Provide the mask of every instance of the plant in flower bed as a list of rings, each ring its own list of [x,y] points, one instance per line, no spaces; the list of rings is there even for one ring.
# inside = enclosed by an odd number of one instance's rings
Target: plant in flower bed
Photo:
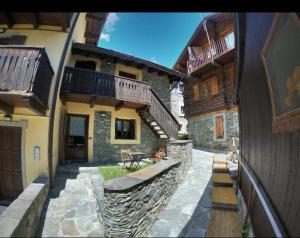
[[[127,168],[118,165],[108,166],[100,166],[99,169],[100,174],[102,175],[105,181],[110,180],[115,178],[124,176],[128,174],[136,171],[147,167],[151,165],[153,163],[146,163],[146,162],[139,167],[140,168],[132,167],[125,167]]]

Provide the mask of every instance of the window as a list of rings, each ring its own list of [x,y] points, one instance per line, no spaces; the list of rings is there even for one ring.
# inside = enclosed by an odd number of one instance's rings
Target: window
[[[116,118],[115,125],[115,139],[135,139],[135,120],[130,120],[120,119]]]
[[[120,76],[133,79],[137,79],[137,75],[129,73],[123,71],[119,71],[119,76]]]
[[[215,117],[215,139],[225,139],[224,126],[224,116],[222,115],[218,115],[216,116]]]
[[[230,33],[225,36],[225,40],[227,48],[230,49],[234,48],[234,42],[235,44],[234,39],[234,33],[232,32]]]
[[[183,82],[179,82],[177,86],[177,89],[179,93],[183,93],[184,85],[183,87]]]
[[[214,76],[201,82],[193,86],[194,94],[194,99],[195,101],[199,100],[203,100],[210,97],[218,94],[219,92],[218,85],[218,81],[217,76]]]
[[[76,61],[75,66],[77,68],[92,70],[94,70],[95,72],[96,67],[96,63],[93,61]]]
[[[14,35],[10,36],[4,35],[0,38],[0,45],[24,45],[26,38],[26,36],[20,35]]]
[[[181,106],[180,109],[181,115],[184,115],[184,106]]]

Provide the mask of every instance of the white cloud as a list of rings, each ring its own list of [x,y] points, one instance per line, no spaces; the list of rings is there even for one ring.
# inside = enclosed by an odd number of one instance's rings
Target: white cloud
[[[151,57],[150,60],[151,61],[154,63],[159,64],[161,63],[155,59],[157,58],[154,57]]]
[[[110,32],[114,31],[114,27],[116,23],[120,18],[117,14],[118,13],[109,13],[109,14],[107,18],[104,26],[104,30],[108,32]]]
[[[100,40],[103,40],[109,42],[110,40],[110,34],[101,33],[100,38]]]

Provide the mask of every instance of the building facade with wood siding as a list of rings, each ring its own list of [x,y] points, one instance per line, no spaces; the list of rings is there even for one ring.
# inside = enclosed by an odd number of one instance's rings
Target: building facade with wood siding
[[[60,111],[57,105],[62,75],[62,69],[70,56],[71,52],[71,44],[73,40],[83,43],[94,44],[98,41],[99,35],[106,18],[106,13],[46,13],[38,12],[34,13],[28,12],[0,12],[0,19],[0,111],[0,136],[1,140],[0,157],[0,199],[14,199],[34,180],[39,176],[49,176],[53,179],[58,162],[60,141],[58,137],[59,131]]]
[[[276,50],[274,50],[274,59],[282,65],[299,53],[292,45],[294,39],[300,35],[300,24],[299,13],[285,13],[280,17],[285,21],[283,25],[275,24],[279,18],[277,13],[244,13],[235,15],[235,20],[237,44],[237,88],[236,93],[239,106],[240,134],[240,149],[241,159],[253,173],[261,190],[266,195],[263,202],[254,188],[250,199],[252,184],[244,168],[239,168],[240,179],[239,186],[245,201],[249,201],[249,212],[255,236],[262,237],[274,237],[281,233],[283,237],[300,237],[300,231],[299,221],[300,217],[300,131],[295,129],[278,132],[274,129],[272,103],[267,74],[262,59],[262,53],[268,37],[274,30],[274,26],[289,27],[294,26],[294,28],[285,28],[283,37],[287,39],[288,44],[278,40],[277,50],[281,48],[289,54],[276,55]],[[284,82],[285,86],[280,88],[286,97],[288,85]],[[285,123],[286,128],[291,128],[292,125],[299,126],[299,120],[293,124]],[[264,208],[267,200],[272,213],[268,213]],[[299,67],[299,57],[294,63]],[[283,81],[288,80],[288,73]],[[293,66],[289,73],[293,74]],[[271,214],[274,219],[267,218]],[[282,76],[285,70],[280,70]],[[297,80],[296,73],[293,80]],[[279,224],[277,231],[275,224]]]
[[[64,123],[60,123],[62,127],[60,138],[65,138],[62,142],[61,157],[62,163],[74,160],[81,160],[99,164],[114,164],[121,161],[121,149],[127,149],[144,152],[146,157],[151,157],[160,147],[164,146],[168,138],[176,138],[179,128],[179,123],[171,112],[170,83],[174,81],[179,81],[184,74],[154,63],[118,52],[85,44],[74,42],[72,46],[72,55],[64,71],[62,86],[60,92],[60,100]]]
[[[202,148],[227,150],[232,148],[233,138],[237,147],[239,143],[239,132],[237,107],[234,98],[234,84],[235,76],[234,55],[235,47],[233,27],[233,15],[230,13],[217,13],[204,18],[199,25],[191,38],[179,57],[173,68],[184,73],[188,74],[188,78],[184,82],[184,109],[186,117],[188,121],[188,130],[189,136],[193,141],[194,147],[204,147]]]

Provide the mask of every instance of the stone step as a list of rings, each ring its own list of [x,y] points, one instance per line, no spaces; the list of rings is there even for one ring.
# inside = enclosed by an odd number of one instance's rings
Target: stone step
[[[165,139],[169,137],[166,135],[160,135],[160,138],[164,138]]]
[[[240,218],[237,212],[221,210],[212,210],[210,223],[209,223],[207,231],[205,235],[205,237],[242,237],[241,230],[242,230]]]
[[[222,154],[223,155],[219,154],[214,154],[213,161],[215,163],[222,163],[226,164],[227,162],[226,156]]]
[[[212,204],[213,208],[222,209],[236,210],[238,201],[237,202],[237,197],[233,188],[231,187],[213,187],[212,194]]]
[[[218,172],[225,173],[229,171],[229,169],[227,165],[228,164],[220,163],[213,163],[213,172]]]
[[[216,186],[231,186],[233,185],[233,181],[229,174],[227,173],[213,173],[213,184]]]
[[[146,158],[141,160],[141,161],[148,163],[153,163],[153,160],[150,158]]]

